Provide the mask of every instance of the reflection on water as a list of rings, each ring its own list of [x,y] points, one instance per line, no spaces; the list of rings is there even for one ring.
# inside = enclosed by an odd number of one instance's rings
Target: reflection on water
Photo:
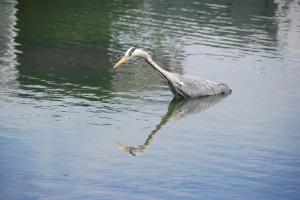
[[[46,1],[33,0],[29,1],[0,0],[0,199],[209,199],[297,199],[299,195],[300,175],[300,144],[299,137],[300,95],[299,91],[300,79],[300,5],[298,0],[268,0],[234,1],[220,0],[188,1],[174,0],[153,1],[147,0],[102,0],[72,1],[68,0]],[[131,45],[147,50],[160,65],[173,72],[195,75],[228,83],[235,92],[217,104],[223,98],[219,96],[189,101],[176,101],[165,84],[147,64],[138,60],[127,63],[119,70],[113,70],[112,66]],[[132,154],[142,154],[151,145],[151,150],[139,157],[128,156],[117,149],[115,141],[122,141],[121,148]]]
[[[0,1],[0,57],[0,86],[5,87],[10,84],[15,84],[15,80],[18,72],[15,68],[17,64],[16,53],[18,52],[15,48],[17,44],[14,39],[17,35],[17,29],[15,28],[17,19],[15,15],[17,11],[15,10],[16,1],[4,2]]]
[[[139,155],[145,152],[148,147],[152,142],[155,136],[162,127],[167,124],[172,123],[179,119],[184,117],[190,114],[194,114],[205,110],[222,100],[222,99],[226,97],[226,95],[214,95],[216,96],[201,97],[203,98],[195,99],[183,99],[173,98],[173,99],[170,103],[168,109],[166,113],[162,118],[159,124],[156,125],[155,129],[151,131],[144,143],[144,144],[137,146],[139,147],[126,146],[119,143],[118,142],[118,147],[120,150],[130,154],[134,156]]]

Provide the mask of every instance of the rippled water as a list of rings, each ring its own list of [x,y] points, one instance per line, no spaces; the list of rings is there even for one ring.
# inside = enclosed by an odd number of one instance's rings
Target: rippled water
[[[298,199],[300,195],[300,137],[299,133],[300,101],[299,87],[300,83],[300,4],[299,0],[283,1],[278,0],[228,1],[223,0],[187,1],[123,1],[119,0],[109,1],[28,1],[0,0],[0,199],[222,199]],[[164,82],[141,60],[131,61],[118,70],[113,70],[112,66],[130,46],[140,47],[150,52],[158,63],[173,72],[197,75],[213,80],[227,83],[233,90],[232,95],[209,97],[195,100],[181,101],[175,99]]]

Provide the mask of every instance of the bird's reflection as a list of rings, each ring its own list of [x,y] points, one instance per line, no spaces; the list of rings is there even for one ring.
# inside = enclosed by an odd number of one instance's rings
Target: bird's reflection
[[[155,136],[160,129],[165,125],[169,123],[173,122],[186,116],[190,114],[198,113],[203,111],[214,105],[219,102],[223,99],[229,95],[216,95],[212,96],[209,96],[196,99],[183,99],[173,98],[169,105],[168,110],[157,126],[151,132],[148,136],[143,144],[136,147],[130,146],[126,146],[119,143],[118,142],[118,147],[120,150],[130,154],[134,156],[139,155],[144,153],[152,142]]]

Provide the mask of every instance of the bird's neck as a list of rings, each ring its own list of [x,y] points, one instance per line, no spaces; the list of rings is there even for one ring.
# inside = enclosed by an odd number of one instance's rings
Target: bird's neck
[[[168,80],[170,76],[171,73],[165,70],[158,65],[147,52],[144,51],[143,53],[143,57],[146,59],[147,63],[149,63],[154,69],[154,70],[158,72],[160,76],[166,80]]]

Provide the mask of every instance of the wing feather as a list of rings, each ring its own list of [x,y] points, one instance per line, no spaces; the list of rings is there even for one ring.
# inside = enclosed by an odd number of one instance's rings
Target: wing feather
[[[176,78],[176,80],[174,84],[174,88],[178,94],[179,93],[181,96],[188,97],[196,97],[213,95],[223,93],[230,93],[231,91],[228,86],[222,83],[217,83],[203,78],[185,75],[183,75],[175,74]]]

